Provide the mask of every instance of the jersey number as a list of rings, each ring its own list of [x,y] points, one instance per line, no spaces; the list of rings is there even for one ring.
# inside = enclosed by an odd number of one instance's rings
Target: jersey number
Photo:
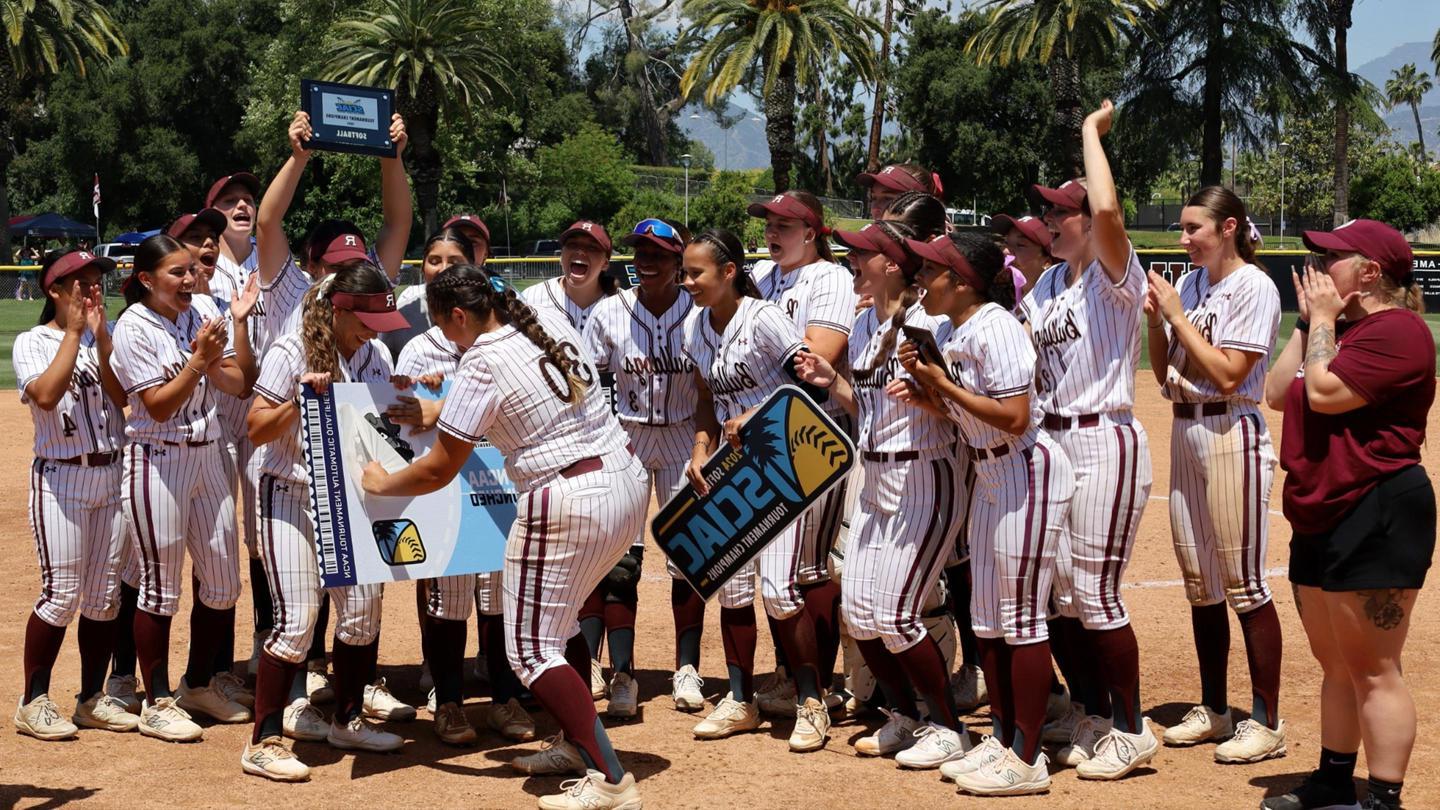
[[[575,398],[564,369],[548,355],[542,355],[538,361],[540,373],[547,385],[560,401],[568,404],[573,402]],[[571,366],[582,385],[588,388],[595,382],[594,372],[589,365],[581,360],[578,348],[568,341],[557,344],[557,348]]]
[[[76,434],[78,428],[72,418],[67,414],[61,414],[61,419],[63,427],[63,432],[65,437],[70,437]]]

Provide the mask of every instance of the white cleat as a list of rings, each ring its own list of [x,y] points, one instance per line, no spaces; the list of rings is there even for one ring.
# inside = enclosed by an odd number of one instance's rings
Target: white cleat
[[[861,738],[853,745],[858,755],[873,757],[894,755],[909,748],[917,742],[915,731],[919,725],[919,721],[882,707],[880,711],[887,716],[886,722],[873,734]]]
[[[962,776],[989,765],[1004,756],[1007,749],[999,740],[990,735],[986,735],[980,744],[973,747],[961,758],[944,763],[939,768],[942,778],[953,781]]]
[[[617,672],[612,679],[609,688],[610,699],[606,711],[607,716],[618,718],[632,718],[636,715],[638,708],[638,685],[630,674],[623,672]]]
[[[306,698],[297,698],[285,708],[282,718],[282,729],[285,736],[295,740],[316,742],[326,740],[329,732],[329,724],[322,713]]]
[[[1285,756],[1287,752],[1285,741],[1285,724],[1283,718],[1279,723],[1277,728],[1273,730],[1253,719],[1246,719],[1239,723],[1231,739],[1217,746],[1214,756],[1217,762],[1229,764],[1248,764]]]
[[[1068,745],[1076,727],[1087,715],[1079,704],[1072,703],[1065,714],[1055,721],[1045,723],[1042,729],[1042,743],[1048,745]]]
[[[399,750],[404,744],[403,738],[398,735],[380,730],[366,722],[362,716],[357,716],[344,726],[331,723],[326,739],[331,746],[339,749],[383,753]]]
[[[511,740],[520,741],[531,741],[537,736],[533,719],[517,699],[512,698],[504,704],[488,704],[482,707],[484,722],[492,730]]]
[[[1130,734],[1112,728],[1096,745],[1092,756],[1077,765],[1077,774],[1081,779],[1109,780],[1119,779],[1151,761],[1159,747],[1159,742],[1152,732],[1146,719],[1142,717],[1140,733]]]
[[[153,703],[147,699],[141,708],[139,734],[170,742],[188,742],[200,740],[204,733],[199,725],[193,722],[189,714],[177,704],[174,697],[157,698]]]
[[[1207,705],[1196,705],[1187,712],[1178,724],[1167,728],[1162,737],[1164,744],[1171,746],[1188,746],[1210,741],[1222,741],[1234,735],[1231,712],[1227,709],[1223,714],[1213,712]]]
[[[642,810],[642,801],[632,774],[625,773],[618,784],[609,784],[600,772],[591,770],[583,777],[561,783],[561,794],[542,796],[538,801],[539,810]]]
[[[955,672],[951,679],[951,688],[956,710],[961,713],[970,713],[988,701],[988,695],[983,676],[979,668],[971,665],[965,665]]]
[[[140,699],[137,694],[138,682],[134,675],[112,675],[107,679],[104,692],[108,696],[120,701],[127,711],[138,716],[142,708]]]
[[[280,737],[271,737],[263,739],[259,744],[246,743],[241,758],[242,770],[246,773],[281,782],[298,782],[309,781],[310,769],[285,747]]]
[[[758,728],[760,724],[759,710],[754,703],[738,701],[727,695],[720,702],[711,713],[693,728],[693,735],[699,739],[720,739]]]
[[[211,688],[215,689],[223,696],[229,700],[248,709],[253,709],[255,699],[252,691],[248,689],[242,679],[230,672],[223,672],[215,675],[211,682]]]
[[[1046,792],[1050,785],[1046,755],[1040,754],[1033,765],[1024,763],[1011,749],[1005,748],[999,756],[988,764],[967,773],[959,774],[955,780],[959,792],[985,796],[1005,796],[1028,795]]]
[[[387,721],[406,722],[414,720],[416,716],[415,708],[396,699],[388,689],[385,678],[381,677],[374,683],[365,686],[363,713],[366,717]]]
[[[306,689],[309,700],[314,704],[326,704],[334,701],[335,695],[327,674],[326,665],[321,660],[308,664],[306,674]]]
[[[65,739],[76,736],[78,726],[62,717],[57,705],[45,694],[41,694],[28,703],[18,704],[14,719],[17,731],[40,740],[49,741]]]
[[[961,758],[969,749],[969,742],[967,736],[944,726],[931,722],[917,728],[914,734],[916,740],[915,744],[896,755],[896,762],[900,767],[920,770],[934,769],[945,763]]]
[[[822,702],[813,698],[807,698],[803,704],[795,706],[795,725],[788,742],[791,752],[802,753],[823,749],[827,742],[831,721],[828,711]]]
[[[1099,741],[1111,732],[1112,724],[1110,719],[1089,715],[1081,718],[1074,726],[1069,742],[1056,753],[1056,761],[1063,766],[1076,767],[1093,756]]]
[[[676,671],[672,677],[672,699],[677,710],[687,712],[701,711],[704,707],[703,688],[704,681],[693,666],[687,664]]]
[[[139,715],[128,712],[123,703],[117,699],[102,693],[98,693],[89,700],[77,705],[71,719],[75,726],[123,733],[136,731],[140,723]]]
[[[216,686],[217,675],[211,681],[209,685],[199,688],[191,687],[183,676],[175,695],[175,701],[178,706],[188,712],[202,714],[220,723],[241,723],[250,721],[252,717],[250,710],[226,697]]]
[[[605,699],[607,693],[605,680],[603,674],[603,668],[598,660],[592,659],[590,670],[590,682],[592,699],[597,700]]]
[[[563,738],[563,732],[545,741],[540,751],[512,759],[509,765],[514,769],[530,775],[585,774],[587,769],[578,748]]]

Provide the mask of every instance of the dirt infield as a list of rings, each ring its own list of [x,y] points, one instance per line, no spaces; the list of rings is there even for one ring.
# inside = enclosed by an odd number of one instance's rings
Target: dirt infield
[[[384,806],[444,805],[534,808],[534,796],[557,791],[559,779],[516,776],[505,763],[537,745],[513,745],[485,731],[476,749],[453,749],[435,742],[426,712],[417,721],[387,726],[409,740],[400,754],[345,756],[323,744],[298,744],[297,751],[316,770],[309,784],[286,786],[243,775],[237,759],[250,726],[210,726],[199,744],[175,745],[130,735],[84,730],[76,741],[46,744],[8,732],[0,735],[0,807],[54,807],[81,800],[95,806]],[[730,740],[700,743],[688,733],[698,718],[673,711],[668,695],[674,645],[668,583],[654,548],[642,583],[636,659],[641,691],[641,715],[631,723],[606,723],[623,763],[637,774],[647,807],[770,808],[929,806],[961,800],[935,772],[900,772],[892,761],[858,759],[849,744],[879,723],[873,716],[837,723],[825,752],[791,755],[786,748],[788,721]],[[1318,666],[1310,659],[1284,574],[1289,533],[1279,510],[1277,478],[1268,566],[1285,632],[1285,664],[1280,710],[1288,725],[1289,756],[1254,766],[1215,765],[1211,746],[1161,750],[1153,765],[1118,783],[1084,783],[1070,770],[1057,770],[1049,795],[997,802],[1010,807],[1255,807],[1263,796],[1283,791],[1314,767],[1318,753]],[[1141,417],[1149,432],[1156,484],[1127,577],[1127,595],[1140,645],[1144,706],[1158,725],[1175,723],[1199,695],[1187,608],[1169,538],[1166,504],[1170,418],[1148,375],[1140,381]],[[0,503],[0,522],[11,526],[9,563],[0,574],[0,614],[11,618],[0,630],[0,651],[10,663],[0,683],[0,706],[12,707],[18,699],[24,624],[39,582],[26,517],[26,476],[31,436],[26,413],[13,394],[5,393],[0,419],[13,427],[0,437],[0,490],[12,493]],[[1440,609],[1432,598],[1420,598],[1411,631],[1407,672],[1420,715],[1420,730],[1405,790],[1407,807],[1440,807],[1435,755],[1440,734],[1440,686],[1431,657],[1440,647]],[[380,655],[382,669],[401,698],[424,702],[417,688],[419,645],[410,586],[396,586],[387,597]],[[724,666],[716,610],[705,627],[703,670],[708,695],[722,691]],[[79,682],[73,631],[56,668],[53,693],[66,713]],[[1247,710],[1250,700],[1239,626],[1232,633],[1231,704]],[[177,621],[171,673],[183,671],[186,604]],[[240,658],[249,655],[248,590],[240,606]],[[757,668],[768,673],[772,662],[763,638]],[[1440,465],[1432,444],[1424,454],[1433,478]],[[541,714],[541,734],[553,733],[555,724]],[[989,730],[984,714],[971,719],[972,728]],[[1279,416],[1266,414],[1278,444]],[[470,706],[487,700],[468,687]],[[1440,435],[1440,420],[1432,415],[1431,436]]]

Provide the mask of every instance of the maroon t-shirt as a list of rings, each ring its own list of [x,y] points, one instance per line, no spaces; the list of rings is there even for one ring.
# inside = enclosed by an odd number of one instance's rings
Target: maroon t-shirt
[[[1291,384],[1284,411],[1280,462],[1288,473],[1283,492],[1283,511],[1296,533],[1315,534],[1330,530],[1383,478],[1420,462],[1420,446],[1424,439],[1427,415],[1435,396],[1436,345],[1424,319],[1409,310],[1397,308],[1374,313],[1348,326],[1339,335],[1338,353],[1328,368],[1368,404],[1338,416],[1318,413],[1310,408],[1304,386],[1303,371]]]

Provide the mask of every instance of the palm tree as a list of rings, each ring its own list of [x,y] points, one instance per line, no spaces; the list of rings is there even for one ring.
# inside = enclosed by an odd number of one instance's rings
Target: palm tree
[[[1349,162],[1348,158],[1352,110],[1357,106],[1364,91],[1364,81],[1348,71],[1348,30],[1352,23],[1355,0],[1300,0],[1296,10],[1320,51],[1329,57],[1325,78],[1335,99],[1335,128],[1333,154],[1333,225],[1338,227],[1348,221]]]
[[[682,75],[681,92],[686,97],[704,78],[704,102],[712,105],[740,85],[759,81],[767,121],[766,128],[776,192],[788,191],[796,147],[796,86],[810,86],[827,54],[837,54],[853,64],[862,81],[872,84],[877,73],[877,62],[869,38],[882,30],[873,19],[858,14],[843,0],[686,0],[683,10],[693,22],[687,34],[705,42]]]
[[[1433,89],[1429,74],[1418,71],[1414,63],[1407,63],[1400,68],[1392,70],[1392,76],[1385,84],[1385,93],[1388,106],[1392,109],[1402,104],[1409,104],[1415,120],[1420,154],[1422,163],[1428,163],[1428,155],[1425,145],[1419,112],[1419,106],[1425,95]]]
[[[119,26],[107,11],[93,0],[0,0],[0,32],[4,38],[5,58],[0,59],[0,264],[10,264],[9,210],[6,177],[12,160],[13,124],[22,100],[20,91],[26,83],[39,81],[69,68],[83,77],[91,65],[106,64],[116,57],[128,54],[128,43]]]
[[[425,233],[433,233],[437,225],[438,188],[442,170],[442,156],[435,143],[441,110],[457,111],[510,92],[502,77],[509,69],[507,63],[488,43],[493,34],[472,5],[450,0],[381,0],[377,9],[363,11],[333,26],[336,42],[332,56],[325,69],[326,77],[336,81],[394,88],[397,111],[405,118],[409,144],[404,158],[415,187]]]
[[[891,39],[894,14],[894,0],[884,0],[884,19],[882,27],[880,56],[874,93],[865,171],[874,173],[880,169],[881,138],[884,124],[887,74],[890,63]]]
[[[1156,0],[988,0],[981,9],[988,9],[985,26],[966,43],[966,52],[974,55],[979,65],[1006,65],[1031,59],[1049,68],[1056,126],[1064,135],[1064,165],[1069,174],[1080,174],[1082,164],[1081,129],[1084,119],[1081,94],[1085,70],[1109,59],[1139,24],[1139,13],[1156,8]]]

